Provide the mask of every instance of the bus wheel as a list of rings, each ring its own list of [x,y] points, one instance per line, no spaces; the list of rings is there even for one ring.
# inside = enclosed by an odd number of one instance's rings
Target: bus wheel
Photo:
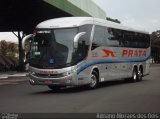
[[[138,81],[142,81],[143,73],[143,72],[142,68],[139,68],[138,75]]]
[[[91,77],[90,76],[90,81],[89,85],[88,85],[90,89],[94,89],[98,87],[99,84],[98,75],[96,71],[93,71]]]
[[[139,79],[138,74],[138,70],[135,68],[134,67],[132,74],[132,76],[131,81],[134,82],[138,81]]]
[[[48,85],[49,88],[54,91],[60,90],[61,86],[58,86]]]

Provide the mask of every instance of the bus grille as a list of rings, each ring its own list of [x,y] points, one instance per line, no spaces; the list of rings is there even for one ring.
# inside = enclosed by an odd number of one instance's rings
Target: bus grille
[[[45,78],[57,78],[64,77],[64,75],[62,74],[42,74],[36,73],[35,76]]]

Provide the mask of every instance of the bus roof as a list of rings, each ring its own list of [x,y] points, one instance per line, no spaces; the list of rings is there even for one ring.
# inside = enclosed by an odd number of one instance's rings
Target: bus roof
[[[136,30],[132,28],[130,28],[121,24],[112,22],[110,21],[105,20],[97,18],[89,17],[65,17],[61,18],[58,18],[47,20],[38,24],[36,28],[42,29],[43,28],[47,29],[48,28],[65,28],[76,27],[87,24],[93,24],[103,26],[119,29],[129,31],[137,32],[142,33],[149,34],[148,32],[139,30]]]

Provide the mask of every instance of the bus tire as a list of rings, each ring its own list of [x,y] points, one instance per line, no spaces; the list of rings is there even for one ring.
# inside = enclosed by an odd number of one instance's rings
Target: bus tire
[[[90,84],[89,82],[88,86],[90,89],[94,89],[98,87],[99,85],[99,80],[98,73],[95,71],[93,71],[90,78]]]
[[[139,80],[138,71],[136,67],[135,66],[132,72],[132,74],[131,81],[134,82],[135,82]]]
[[[52,91],[57,91],[61,89],[61,86],[48,85],[49,89],[54,90]]]
[[[140,67],[138,73],[138,81],[142,81],[143,75],[143,71],[142,67]]]

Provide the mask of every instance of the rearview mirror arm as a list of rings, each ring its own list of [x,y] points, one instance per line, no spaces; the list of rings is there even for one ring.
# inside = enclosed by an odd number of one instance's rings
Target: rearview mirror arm
[[[78,42],[79,38],[85,34],[87,33],[85,32],[80,32],[82,33],[78,33],[74,38],[74,48],[78,48]]]
[[[26,36],[22,39],[22,48],[24,51],[25,47],[25,41],[30,38],[34,36],[33,34],[30,34]]]

